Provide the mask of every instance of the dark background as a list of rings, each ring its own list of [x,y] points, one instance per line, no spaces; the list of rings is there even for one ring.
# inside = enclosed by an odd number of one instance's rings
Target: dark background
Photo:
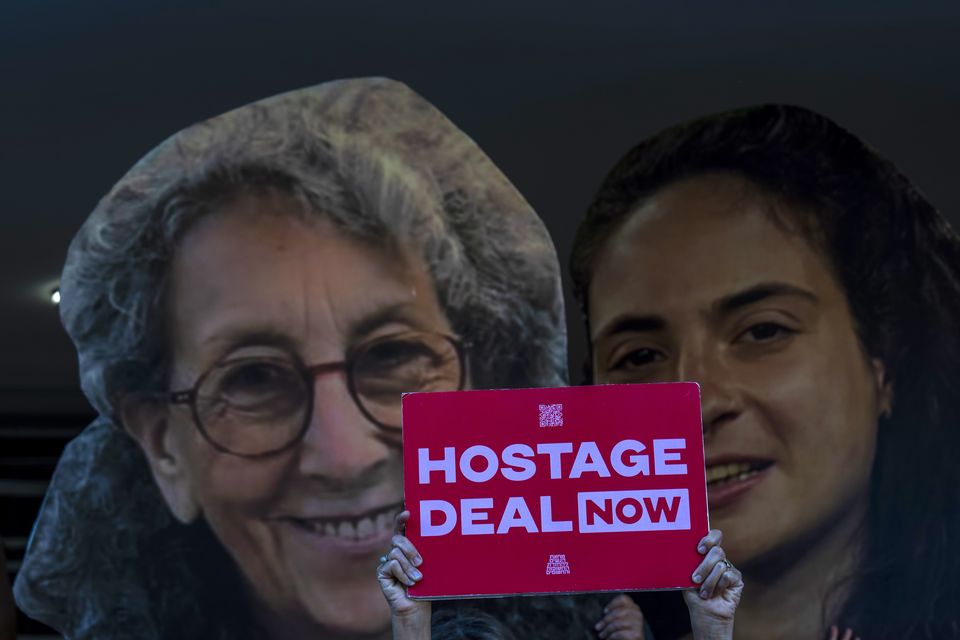
[[[960,223],[957,151],[960,141],[960,3],[798,2],[792,6],[774,2],[618,2],[556,4],[541,2],[369,2],[177,0],[6,0],[0,7],[0,526],[12,578],[18,570],[33,519],[63,444],[93,417],[78,388],[75,353],[48,298],[59,276],[69,240],[103,194],[149,149],[183,127],[262,97],[337,78],[382,75],[404,81],[429,100],[479,143],[539,212],[555,240],[564,273],[575,228],[601,179],[619,156],[639,140],[668,125],[719,110],[766,102],[788,102],[810,107],[834,118],[893,159],[955,224]],[[574,381],[584,352],[581,318],[567,297]],[[21,638],[49,637],[49,630],[20,616]]]
[[[629,146],[666,125],[726,108],[771,101],[795,103],[823,112],[854,131],[896,162],[951,220],[959,221],[956,152],[960,138],[960,4],[798,3],[794,7],[768,2],[663,2],[607,2],[591,8],[542,3],[353,3],[105,0],[98,2],[32,0],[7,4],[0,11],[0,301],[0,412],[83,411],[85,406],[77,392],[75,355],[49,299],[71,237],[101,196],[148,149],[185,126],[264,96],[337,78],[380,74],[402,80],[426,97],[480,144],[539,212],[553,236],[564,272],[575,227],[605,172]],[[572,360],[577,370],[583,351],[579,316],[568,299]]]

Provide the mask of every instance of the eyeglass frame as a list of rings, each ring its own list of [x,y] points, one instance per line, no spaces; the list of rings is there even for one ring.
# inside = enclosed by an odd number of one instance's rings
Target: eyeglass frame
[[[466,383],[469,349],[473,345],[454,336],[439,332],[413,330],[384,335],[352,346],[346,352],[343,360],[306,365],[296,354],[289,352],[294,369],[302,376],[308,399],[304,413],[303,424],[290,442],[281,447],[264,452],[247,454],[231,451],[213,439],[204,426],[197,407],[198,390],[203,383],[223,362],[216,363],[203,372],[189,389],[168,392],[164,400],[173,405],[189,404],[194,424],[203,437],[215,450],[226,454],[249,459],[263,458],[279,454],[298,445],[308,431],[315,403],[315,382],[317,377],[335,372],[344,372],[347,388],[352,400],[363,416],[379,429],[387,431],[400,431],[402,426],[387,425],[375,419],[361,401],[356,389],[352,368],[357,362],[357,353],[383,342],[409,335],[429,335],[445,339],[454,348],[459,364],[459,379],[456,391],[463,390]]]

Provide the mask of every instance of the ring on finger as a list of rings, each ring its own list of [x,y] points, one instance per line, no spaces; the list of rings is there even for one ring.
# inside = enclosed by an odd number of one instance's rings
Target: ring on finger
[[[734,568],[733,565],[727,560],[725,559],[720,562],[724,565],[724,571],[726,571],[730,570]]]

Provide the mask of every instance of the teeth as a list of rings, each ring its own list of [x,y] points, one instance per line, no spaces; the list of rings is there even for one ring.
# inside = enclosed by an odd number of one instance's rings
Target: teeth
[[[339,523],[337,534],[338,537],[350,539],[356,539],[356,528],[351,522],[343,521]]]
[[[358,540],[372,537],[379,534],[392,531],[395,518],[401,507],[393,506],[374,515],[368,515],[356,520],[345,520],[335,521],[316,519],[318,520],[302,520],[296,521],[302,526],[324,536],[342,538],[348,540]]]
[[[706,469],[706,477],[708,484],[720,483],[735,480],[742,480],[753,475],[760,471],[755,466],[747,463],[733,463],[724,465],[715,465]]]
[[[373,534],[375,525],[373,521],[369,518],[363,518],[357,523],[356,532],[358,538],[365,538],[369,537]]]

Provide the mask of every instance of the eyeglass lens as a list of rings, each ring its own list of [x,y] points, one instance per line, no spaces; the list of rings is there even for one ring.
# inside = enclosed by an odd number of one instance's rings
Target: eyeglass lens
[[[292,357],[264,356],[228,360],[210,370],[200,382],[195,402],[196,419],[208,438],[225,450],[242,455],[256,455],[284,448],[296,440],[307,425],[313,390],[313,377]],[[372,341],[352,354],[347,363],[347,374],[355,402],[370,419],[381,427],[399,428],[401,421],[401,393],[408,392],[458,390],[461,384],[462,368],[456,347],[446,336],[431,334],[401,334]]]

